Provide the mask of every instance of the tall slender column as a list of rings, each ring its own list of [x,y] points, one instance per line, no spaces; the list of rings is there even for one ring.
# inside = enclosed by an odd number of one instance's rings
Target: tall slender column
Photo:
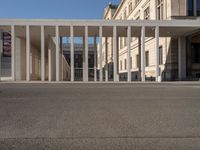
[[[75,81],[74,80],[74,27],[72,26],[70,26],[70,41],[71,47],[70,45],[71,59],[71,63],[70,61],[71,67],[71,82]]]
[[[0,30],[0,82],[1,80],[1,61],[2,57],[1,59],[2,55],[3,45],[2,40],[3,36],[2,35],[2,30]]]
[[[12,74],[11,72],[12,76],[12,80],[15,81],[16,80],[15,71],[15,27],[13,26],[11,26],[11,34],[12,38],[11,47],[12,56],[11,54],[12,58],[12,61],[11,59],[12,63],[12,67],[11,65],[12,70]]]
[[[26,26],[26,80],[29,81],[30,81],[30,27],[28,26]]]
[[[59,44],[59,28],[60,27],[56,26],[56,80],[57,82],[60,81],[60,59]]]
[[[186,43],[185,45],[186,41],[186,38],[184,37],[179,37],[178,40],[178,76],[179,80],[182,80],[186,78]]]
[[[97,44],[96,41],[97,43],[96,39],[97,40],[95,35],[94,40],[94,82],[98,81],[97,80]]]
[[[116,54],[117,68],[117,74],[116,77],[118,82],[119,80],[119,36],[117,36],[117,42],[116,46],[117,45],[116,50]]]
[[[113,62],[114,68],[113,73],[114,71],[114,82],[117,82],[118,81],[117,70],[117,28],[115,25],[113,28]]]
[[[108,39],[106,36],[105,41],[105,81],[108,82]]]
[[[83,41],[83,46],[82,44],[83,50],[82,57],[83,59],[82,62],[83,60],[82,64],[83,68],[82,66],[82,70],[83,82],[85,78],[85,36],[82,37]]]
[[[50,83],[52,80],[52,55],[51,42],[51,38],[49,34],[48,37],[48,79]]]
[[[137,63],[138,67],[138,81],[141,80],[141,36],[139,36],[138,39],[138,53],[139,59],[138,57],[139,61],[138,59],[138,65]]]
[[[159,71],[159,28],[160,27],[156,26],[155,31],[155,46],[156,50],[155,48],[156,54],[155,52],[156,56],[156,60],[155,69],[155,74],[156,80],[158,83]]]
[[[64,69],[63,60],[63,38],[64,37],[60,36],[60,41],[59,39],[60,43],[60,53],[61,57],[59,58],[61,58],[60,62],[61,60],[61,65],[60,69],[61,75],[61,79],[59,80],[63,81],[64,77],[63,73]]]
[[[88,80],[88,26],[85,26],[85,80],[83,81],[87,82]]]
[[[178,40],[178,77],[180,81],[182,78],[181,71],[182,73],[181,64],[181,60],[182,62],[181,57],[181,37],[179,37]]]
[[[45,50],[44,37],[45,39],[44,30],[44,26],[41,26],[41,80],[44,81],[45,81]]]
[[[127,43],[127,70],[128,76],[127,81],[130,82],[131,82],[131,63],[130,65],[131,61],[131,58],[130,60],[131,56],[131,26],[128,26],[127,33],[128,38]]]
[[[102,63],[102,36],[103,32],[102,29],[103,31],[102,26],[100,26],[99,29],[99,51],[100,55],[99,53],[100,60],[99,65],[100,63],[100,72],[99,70],[100,76],[100,82],[104,81],[103,80],[103,76]]]
[[[141,78],[142,82],[145,82],[145,65],[146,67],[145,62],[145,26],[142,26],[141,31]]]

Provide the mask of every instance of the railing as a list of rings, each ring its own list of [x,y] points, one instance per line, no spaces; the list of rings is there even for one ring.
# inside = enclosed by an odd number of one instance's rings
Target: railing
[[[83,68],[74,68],[74,79],[80,81],[78,80],[82,80],[83,76]]]
[[[90,81],[94,81],[94,68],[89,68],[88,71],[88,80]]]
[[[74,79],[77,81],[82,81],[83,79],[83,68],[74,68]],[[94,81],[94,68],[89,68],[88,71],[88,80],[90,81]]]

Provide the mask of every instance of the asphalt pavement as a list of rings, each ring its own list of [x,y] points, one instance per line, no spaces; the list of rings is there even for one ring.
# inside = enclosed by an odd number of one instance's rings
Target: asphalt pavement
[[[113,84],[75,83],[77,84],[59,83],[50,84],[46,83],[0,83],[0,150],[61,150],[65,149],[74,150],[119,150],[123,149],[128,150],[185,150],[200,150],[200,82],[188,83],[176,83],[163,83],[159,84],[151,83]]]

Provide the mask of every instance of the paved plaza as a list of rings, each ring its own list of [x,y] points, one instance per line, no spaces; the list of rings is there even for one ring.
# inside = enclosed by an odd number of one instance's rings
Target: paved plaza
[[[61,150],[65,149],[74,150],[119,150],[124,149],[129,150],[164,150],[184,150],[200,150],[200,82],[191,83],[175,82],[173,83],[133,83],[129,84],[111,83],[106,84],[98,83],[72,83],[0,83],[0,150],[34,150],[38,149],[47,150]]]

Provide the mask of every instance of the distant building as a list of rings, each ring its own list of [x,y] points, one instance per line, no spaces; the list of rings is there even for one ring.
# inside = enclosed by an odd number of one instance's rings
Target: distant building
[[[184,19],[195,20],[199,20],[198,16],[200,16],[200,0],[182,0],[178,1],[172,0],[121,0],[121,1],[118,7],[115,5],[109,4],[105,9],[103,18],[106,20],[172,20],[177,20]],[[170,37],[159,38],[159,76],[161,76],[162,80],[179,80],[180,75],[182,80],[194,80],[200,78],[200,36],[198,30],[195,32],[189,33],[180,39],[183,41],[183,47],[182,51],[184,51],[182,55],[182,72],[178,72],[178,37],[168,38]],[[156,58],[155,37],[150,37],[145,39],[145,74],[146,80],[155,80],[155,68]],[[131,39],[131,55],[130,64],[132,77],[131,80],[136,81],[141,79],[141,58],[140,47],[138,43],[140,41],[139,37],[137,38],[135,37]],[[119,38],[118,65],[118,71],[120,80],[127,80],[127,69],[128,65],[127,61],[127,39],[128,38],[124,37]],[[106,71],[110,76],[113,72],[112,68],[109,64],[113,64],[113,59],[112,47],[113,43],[112,38],[104,38],[103,43],[103,54],[105,54],[104,61],[104,67]],[[107,63],[109,67],[106,66]]]

